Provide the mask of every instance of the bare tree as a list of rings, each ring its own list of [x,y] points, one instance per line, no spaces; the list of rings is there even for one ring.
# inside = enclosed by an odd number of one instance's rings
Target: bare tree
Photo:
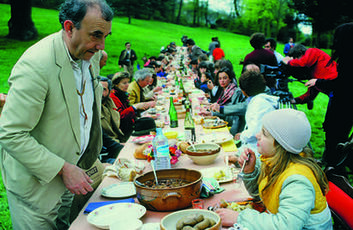
[[[180,24],[180,20],[183,3],[183,0],[180,0],[179,2],[179,6],[178,13],[176,21],[177,24]]]
[[[11,17],[9,21],[8,22],[9,34],[6,36],[9,38],[25,41],[32,40],[37,38],[38,34],[37,30],[32,20],[31,13],[32,6],[31,5],[31,0],[12,0],[10,1],[11,9]]]
[[[233,0],[234,10],[235,8],[235,13],[237,17],[241,17],[240,16],[239,10],[240,12],[239,8],[239,4],[240,0]]]

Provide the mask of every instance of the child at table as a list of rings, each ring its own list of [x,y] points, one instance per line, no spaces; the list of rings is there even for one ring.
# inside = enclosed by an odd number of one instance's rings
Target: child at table
[[[239,159],[240,166],[245,163],[243,181],[250,195],[259,195],[269,212],[260,214],[257,210],[248,209],[238,212],[227,209],[219,209],[216,211],[221,217],[223,226],[231,226],[236,223],[250,229],[332,229],[331,213],[326,201],[325,195],[328,189],[328,182],[324,173],[311,156],[311,151],[306,146],[310,139],[311,133],[311,128],[308,120],[303,112],[291,109],[284,109],[271,112],[263,116],[263,127],[261,132],[257,134],[258,144],[258,151],[261,155],[260,159],[262,163],[256,160],[256,157],[253,151],[249,150],[242,153]]]
[[[278,108],[278,102],[279,98],[275,96],[269,95],[265,93],[266,89],[266,83],[264,78],[262,74],[256,71],[249,70],[243,73],[239,79],[239,86],[243,93],[247,98],[247,106],[245,115],[245,119],[246,125],[244,130],[240,134],[236,134],[235,139],[239,139],[241,142],[241,146],[239,149],[239,155],[244,148],[249,148],[256,152],[257,146],[257,142],[256,135],[261,129],[262,122],[261,124],[262,119],[265,114],[274,110]]]

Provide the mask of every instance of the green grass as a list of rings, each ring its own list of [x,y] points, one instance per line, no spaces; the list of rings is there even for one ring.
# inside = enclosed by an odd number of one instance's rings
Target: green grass
[[[157,56],[161,47],[175,41],[177,45],[181,45],[180,39],[183,35],[187,35],[195,40],[195,41],[202,49],[207,50],[212,37],[217,36],[220,40],[227,59],[233,63],[238,78],[242,69],[238,62],[244,58],[246,54],[252,51],[249,41],[249,37],[221,31],[204,28],[194,28],[154,21],[149,21],[133,19],[131,26],[127,22],[127,18],[114,18],[112,26],[112,35],[107,38],[105,49],[109,56],[106,67],[102,68],[101,75],[104,76],[119,71],[118,62],[119,55],[126,41],[131,41],[133,49],[137,52],[138,62],[142,65],[142,58],[146,53],[147,57],[154,55]],[[4,38],[8,32],[7,22],[10,18],[10,6],[5,4],[0,4],[0,11],[4,14],[0,18],[0,58],[0,92],[8,92],[8,87],[7,80],[13,66],[25,50],[37,41],[21,42]],[[304,105],[298,108],[306,113],[311,123],[313,132],[311,140],[313,148],[316,153],[316,157],[320,157],[324,148],[324,136],[321,128],[325,113],[328,101],[327,96],[320,94],[315,101],[314,110],[308,111]],[[58,19],[58,12],[54,10],[49,10],[36,8],[32,8],[32,16],[39,33],[39,38],[42,38],[61,29]],[[5,191],[0,178],[0,229],[11,229],[11,223],[9,215]],[[293,83],[289,86],[295,97],[301,94],[307,90],[301,83]],[[283,44],[278,44],[277,51],[283,52]]]

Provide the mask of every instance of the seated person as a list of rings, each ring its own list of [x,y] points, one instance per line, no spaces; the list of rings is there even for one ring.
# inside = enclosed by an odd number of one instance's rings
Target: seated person
[[[201,77],[203,73],[207,72],[212,73],[213,69],[213,64],[205,61],[203,61],[198,64],[198,69],[197,74],[194,78],[194,83],[195,87],[200,89],[202,83],[201,81]]]
[[[149,83],[151,80],[153,74],[149,69],[145,68],[145,69],[138,70],[134,75],[134,79],[135,79],[128,87],[127,91],[129,95],[128,98],[131,104],[133,105],[137,104],[141,102],[145,102],[147,101],[144,96],[143,93],[143,88],[147,87]],[[147,109],[155,106],[155,103],[156,102],[152,101],[148,103],[145,103],[145,107],[143,108]]]
[[[250,39],[250,43],[251,45],[254,49],[251,53],[247,54],[244,60],[243,65],[245,67],[246,65],[250,64],[254,64],[260,67],[261,64],[272,66],[278,66],[277,59],[275,55],[272,51],[265,49],[264,50],[264,46],[266,41],[265,35],[261,33],[255,33],[251,35]],[[271,88],[274,88],[276,83],[275,79],[270,78],[266,78],[266,85]],[[244,72],[244,68],[243,68],[242,72]]]
[[[212,81],[208,81],[208,87],[210,94],[209,100],[211,104],[216,102],[223,91],[223,88],[218,86],[220,85],[219,84],[217,75],[218,71],[224,67],[227,67],[232,75],[234,77],[233,82],[237,87],[237,82],[235,73],[234,72],[232,63],[228,60],[225,59],[217,60],[214,66],[214,80]]]
[[[137,116],[138,111],[145,110],[149,108],[148,102],[142,103],[137,103],[133,105],[130,105],[127,92],[129,85],[129,73],[125,72],[119,72],[114,75],[112,82],[113,86],[112,92],[111,90],[110,96],[113,100],[118,112],[120,113],[120,128],[124,135],[124,140],[121,140],[121,142],[126,142],[131,135],[133,131],[133,125]]]
[[[156,57],[155,56],[151,56],[146,62],[144,65],[144,67],[145,67],[149,66],[150,62],[156,61]]]
[[[157,85],[157,75],[155,74],[153,74],[151,79],[150,80],[149,85],[144,88],[143,89],[144,96],[146,101],[150,101],[155,99],[155,94],[156,94],[162,90],[162,87],[158,86]]]
[[[231,209],[217,209],[216,211],[220,216],[223,227],[233,226],[238,229],[318,229],[332,230],[332,222],[330,209],[325,196],[329,188],[327,179],[320,166],[316,163],[310,148],[306,147],[311,135],[311,129],[310,124],[304,113],[300,111],[291,109],[281,109],[267,113],[261,121],[261,132],[257,133],[258,143],[257,149],[261,156],[259,160],[252,150],[247,150],[240,155],[239,162],[240,165],[244,165],[243,176],[244,184],[249,194],[257,199],[261,200],[266,208],[266,212],[261,213],[256,210],[248,208],[239,212],[234,211]]]
[[[222,106],[227,104],[230,103],[232,97],[237,87],[234,81],[235,74],[229,68],[225,67],[226,68],[223,68],[218,71],[216,79],[218,79],[219,85],[223,90],[223,91],[218,99],[216,103]]]
[[[118,112],[113,100],[110,98],[110,94],[112,89],[112,84],[111,80],[105,77],[100,78],[100,82],[103,88],[102,102],[101,109],[101,122],[102,128],[105,134],[109,136],[109,137],[118,141],[122,139],[123,139],[123,135],[124,135],[120,129],[120,116],[119,112]]]
[[[212,81],[212,78],[210,73],[209,72],[205,72],[201,74],[201,78],[200,80],[201,82],[200,89],[206,93],[210,92],[209,91],[208,86],[208,81]]]
[[[256,134],[260,132],[262,124],[261,122],[264,115],[269,112],[275,110],[278,106],[278,102],[279,98],[274,96],[269,95],[265,93],[266,87],[265,79],[261,73],[254,71],[245,71],[239,79],[239,84],[240,88],[245,96],[248,97],[247,102],[248,103],[246,111],[245,116],[246,127],[243,132],[235,137],[235,139],[239,139],[241,142],[241,147],[238,152],[240,153],[246,146],[256,152],[257,147],[256,145],[257,143]]]

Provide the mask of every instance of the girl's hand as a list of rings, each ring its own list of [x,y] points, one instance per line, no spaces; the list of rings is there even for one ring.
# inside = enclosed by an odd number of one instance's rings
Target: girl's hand
[[[239,214],[240,213],[229,209],[221,208],[222,209],[218,209],[215,211],[221,218],[221,220],[222,226],[229,227],[233,226],[237,221],[237,218]]]
[[[212,81],[210,79],[207,83],[207,86],[209,90],[212,90],[214,87],[214,85]]]
[[[304,84],[306,85],[304,86],[311,87],[315,86],[317,79],[312,79],[308,81]]]
[[[241,154],[238,160],[239,165],[242,167],[245,161],[245,164],[243,172],[246,173],[251,173],[254,171],[256,162],[256,158],[255,154],[251,149],[245,148],[243,152]]]

